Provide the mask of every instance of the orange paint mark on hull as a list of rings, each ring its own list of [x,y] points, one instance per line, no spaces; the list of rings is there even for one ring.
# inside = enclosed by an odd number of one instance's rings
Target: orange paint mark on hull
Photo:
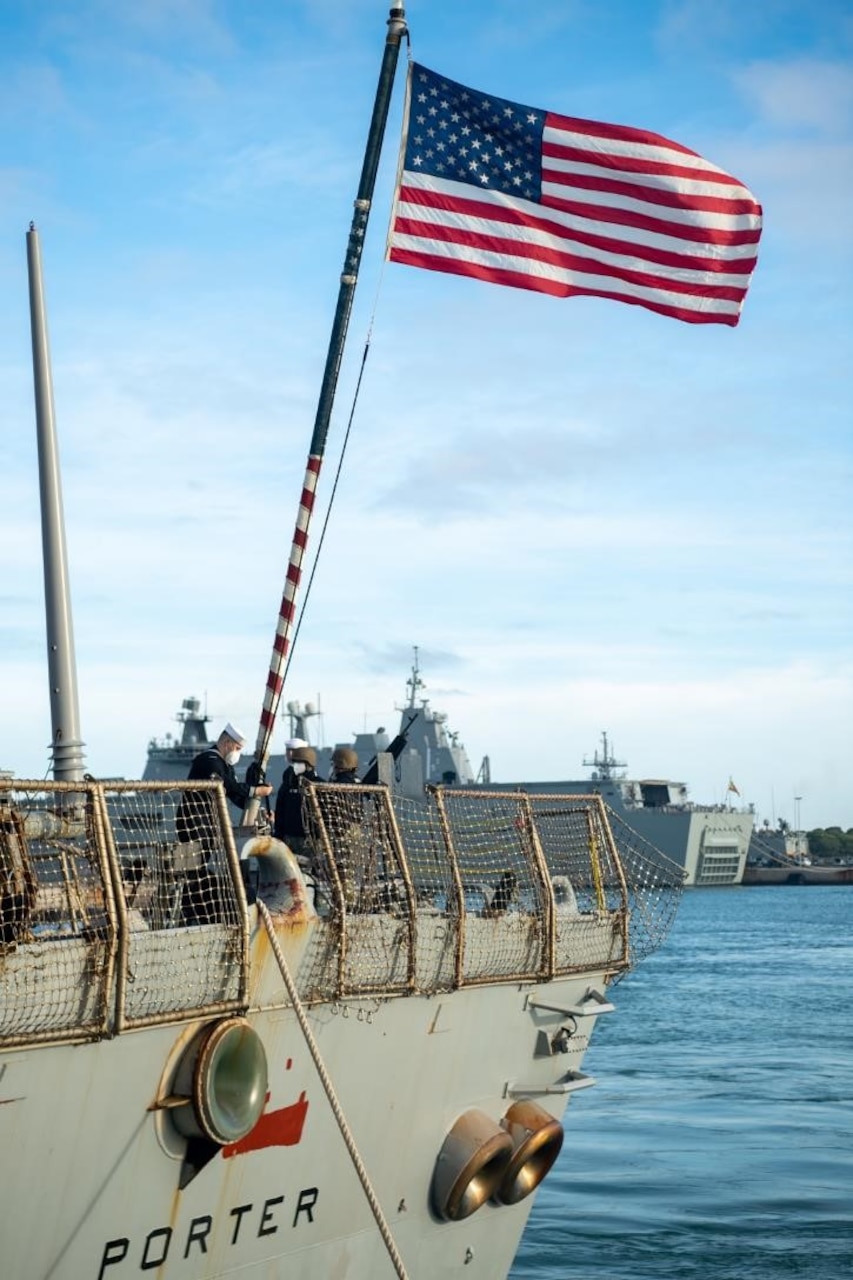
[[[309,1103],[303,1090],[297,1102],[291,1105],[262,1115],[252,1131],[238,1142],[222,1147],[222,1154],[226,1158],[274,1146],[289,1146],[298,1145],[301,1140]]]

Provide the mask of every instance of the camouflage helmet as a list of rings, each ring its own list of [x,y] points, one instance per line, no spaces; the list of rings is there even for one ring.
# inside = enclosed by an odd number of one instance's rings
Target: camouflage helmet
[[[349,747],[337,747],[333,753],[332,760],[333,765],[336,772],[347,772],[357,769],[359,764],[359,757],[355,750]]]
[[[312,768],[316,767],[316,751],[311,747],[306,745],[300,747],[292,748],[290,752],[291,761],[304,763]]]

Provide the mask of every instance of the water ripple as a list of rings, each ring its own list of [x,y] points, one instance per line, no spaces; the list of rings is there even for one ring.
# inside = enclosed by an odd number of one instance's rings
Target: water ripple
[[[853,1275],[853,943],[853,887],[785,887],[688,892],[666,947],[614,990],[617,1013],[598,1027],[585,1063],[600,1084],[571,1101],[562,1155],[538,1196],[510,1280],[850,1280]]]

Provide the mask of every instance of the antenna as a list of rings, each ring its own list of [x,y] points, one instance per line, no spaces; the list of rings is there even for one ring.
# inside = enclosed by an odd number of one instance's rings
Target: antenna
[[[26,234],[41,514],[46,627],[52,734],[53,774],[58,781],[78,781],[83,778],[85,762],[80,731],[78,691],[61,481],[40,247],[38,233],[32,222]]]
[[[602,754],[595,752],[592,761],[584,759],[583,763],[584,767],[592,768],[596,771],[592,774],[594,779],[604,781],[613,780],[616,769],[627,769],[627,764],[616,760],[615,756],[610,754],[607,731],[602,731]]]
[[[413,646],[414,658],[411,674],[406,683],[408,700],[407,705],[407,709],[414,709],[417,691],[426,687],[420,676],[419,669],[419,650],[417,645]]]

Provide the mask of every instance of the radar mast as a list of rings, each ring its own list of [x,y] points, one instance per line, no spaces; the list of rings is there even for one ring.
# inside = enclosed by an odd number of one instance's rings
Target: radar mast
[[[423,690],[426,686],[420,676],[419,671],[418,646],[413,646],[414,654],[414,659],[411,674],[406,683],[408,700],[405,710],[412,710],[416,709],[416,697],[419,690]],[[421,705],[426,706],[426,699],[421,698]]]
[[[628,768],[626,763],[617,761],[610,748],[607,732],[602,731],[602,749],[601,754],[596,750],[592,760],[584,759],[583,766],[594,770],[592,776],[593,780],[610,781],[615,777],[615,770]]]

